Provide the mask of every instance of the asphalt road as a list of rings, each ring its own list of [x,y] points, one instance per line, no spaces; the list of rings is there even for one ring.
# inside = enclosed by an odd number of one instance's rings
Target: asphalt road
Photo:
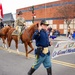
[[[27,59],[24,54],[25,52],[24,45],[23,44],[19,44],[19,50],[24,53],[20,54],[20,55],[15,52],[13,52],[9,53],[6,49],[0,48],[0,75],[27,75],[27,73],[32,65],[34,61],[34,57],[30,56],[32,57]],[[52,61],[52,71],[53,75],[75,75],[75,54],[68,54],[70,55],[66,55],[55,58],[56,59],[51,59]],[[47,75],[46,70],[42,64],[38,69],[38,70],[35,71],[33,75]],[[52,55],[52,52],[56,43],[57,42],[54,42],[52,47],[49,47],[51,53]],[[12,50],[16,51],[14,43],[14,41],[12,41],[11,49],[14,49]],[[2,45],[2,41],[0,41],[0,47]],[[34,50],[31,54],[32,56],[34,54]],[[34,46],[35,48],[35,44],[33,44]]]

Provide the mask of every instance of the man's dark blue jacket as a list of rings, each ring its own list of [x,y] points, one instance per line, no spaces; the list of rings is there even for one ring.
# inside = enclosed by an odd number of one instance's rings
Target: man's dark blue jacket
[[[36,46],[39,47],[40,47],[40,46],[44,48],[45,47],[51,46],[50,45],[48,34],[43,28],[41,31],[40,29],[40,33],[37,29],[33,35],[33,39],[37,40],[36,41]],[[42,52],[41,50],[39,55],[43,56],[42,57],[46,55],[42,53]],[[35,49],[35,54],[37,54],[37,49]],[[46,54],[49,55],[50,55],[50,51]]]
[[[37,29],[33,35],[33,39],[37,40],[36,41],[36,46],[40,46],[45,47],[51,46],[50,45],[48,34],[44,29],[40,30],[40,33]]]

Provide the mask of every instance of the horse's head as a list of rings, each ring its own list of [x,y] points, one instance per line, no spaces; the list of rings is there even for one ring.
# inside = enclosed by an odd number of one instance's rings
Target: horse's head
[[[28,37],[30,39],[31,39],[33,34],[34,34],[35,30],[39,29],[38,28],[38,23],[33,23],[35,24],[29,25],[31,26],[27,28],[24,32],[23,37],[24,35],[26,39]]]
[[[1,32],[5,35],[11,28],[11,26],[6,26],[2,28]]]
[[[34,23],[33,26],[34,31],[38,29],[39,25],[38,23]]]
[[[39,24],[37,23],[32,24],[29,28],[30,30],[34,32],[34,31],[38,29]]]

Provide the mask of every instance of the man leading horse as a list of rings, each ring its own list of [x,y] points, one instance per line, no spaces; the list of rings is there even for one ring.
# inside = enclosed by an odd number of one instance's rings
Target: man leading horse
[[[15,26],[16,30],[11,34],[13,35],[17,35],[18,37],[18,42],[20,40],[20,36],[22,33],[22,32],[26,25],[26,21],[25,20],[22,16],[22,12],[20,11],[19,10],[18,16],[15,22]]]

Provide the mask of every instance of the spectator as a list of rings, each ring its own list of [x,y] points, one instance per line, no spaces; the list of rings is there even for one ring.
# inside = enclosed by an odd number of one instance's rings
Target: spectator
[[[50,35],[50,33],[52,30],[52,28],[50,27],[48,27],[48,35]]]
[[[75,39],[75,31],[73,31],[72,38]]]
[[[68,27],[68,31],[67,38],[69,36],[71,28],[70,27],[69,25]]]
[[[0,28],[1,30],[4,26],[3,21],[2,23],[2,18],[0,18]]]

